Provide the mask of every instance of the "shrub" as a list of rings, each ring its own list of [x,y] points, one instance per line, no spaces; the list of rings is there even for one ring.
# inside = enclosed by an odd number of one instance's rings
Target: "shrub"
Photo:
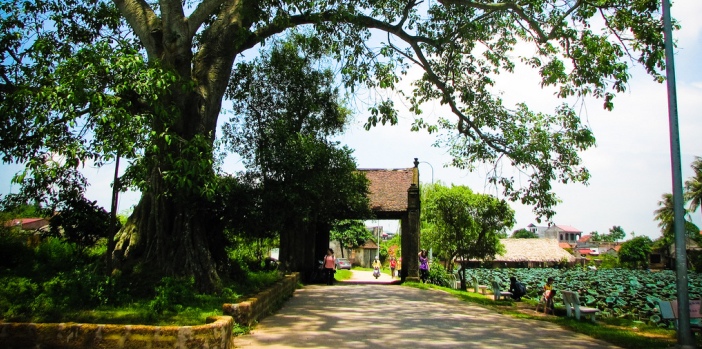
[[[158,314],[162,314],[165,312],[177,312],[183,309],[183,306],[188,304],[195,297],[194,278],[163,277],[155,289],[156,294],[153,300],[149,302],[148,307],[150,310]]]
[[[64,242],[57,238],[49,237],[38,246],[35,250],[35,261],[37,272],[47,275],[51,275],[57,272],[70,270],[74,268],[82,259],[80,252],[73,244]]]
[[[26,236],[13,232],[9,229],[4,229],[4,228],[0,230],[0,257],[0,269],[14,269],[23,267],[28,267],[31,263],[33,251],[25,245]]]
[[[446,287],[449,286],[449,275],[447,271],[443,267],[436,263],[434,263],[430,268],[429,273],[428,282],[433,284]]]
[[[4,277],[0,279],[0,314],[5,320],[12,321],[24,321],[29,319],[29,316],[32,312],[31,302],[36,298],[39,293],[39,289],[38,285],[28,278],[18,277]]]

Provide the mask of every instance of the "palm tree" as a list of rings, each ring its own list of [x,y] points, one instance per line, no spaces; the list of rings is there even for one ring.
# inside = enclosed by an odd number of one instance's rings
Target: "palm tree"
[[[702,157],[695,157],[695,159],[691,165],[693,172],[693,176],[686,181],[685,182],[685,200],[690,201],[689,208],[689,212],[695,212],[702,204]]]
[[[666,240],[666,244],[672,243],[673,232],[674,212],[673,195],[669,193],[662,194],[662,200],[658,202],[658,206],[661,207],[654,211],[655,217],[654,219],[658,221],[658,225],[661,229],[663,236],[664,240]]]
[[[674,242],[674,204],[673,195],[669,193],[662,194],[662,200],[657,203],[660,208],[654,211],[655,217],[654,219],[659,222],[658,226],[660,227],[663,235],[663,240],[667,246]],[[699,233],[699,228],[689,220],[689,212],[685,209],[685,214],[686,218],[684,222],[685,226],[685,234],[691,238],[696,238]]]

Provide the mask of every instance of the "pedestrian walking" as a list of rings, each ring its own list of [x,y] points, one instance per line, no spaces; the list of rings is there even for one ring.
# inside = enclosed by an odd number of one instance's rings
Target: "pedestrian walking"
[[[323,266],[326,280],[328,285],[332,285],[334,280],[334,275],[336,271],[336,263],[333,249],[329,248],[324,258]]]
[[[420,267],[419,265],[420,280],[424,283],[426,283],[428,279],[429,275],[429,270],[427,252],[426,250],[422,249],[419,253],[419,259]]]
[[[391,277],[394,278],[395,276],[395,272],[397,265],[397,261],[395,257],[393,255],[391,258],[390,256],[390,261],[389,263],[391,271]]]

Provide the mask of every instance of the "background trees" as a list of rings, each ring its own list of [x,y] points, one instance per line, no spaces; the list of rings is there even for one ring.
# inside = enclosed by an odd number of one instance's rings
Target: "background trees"
[[[521,229],[514,232],[513,233],[511,237],[514,238],[538,238],[537,234],[531,231],[525,229]]]
[[[422,228],[422,247],[427,248],[432,248],[438,257],[450,261],[457,257],[464,263],[471,259],[491,259],[502,249],[499,239],[501,233],[511,228],[514,224],[514,212],[504,200],[499,200],[489,195],[473,193],[467,186],[456,186],[446,187],[439,183],[424,189],[422,200],[422,219],[428,223]],[[462,276],[462,287],[465,288],[465,281]]]
[[[344,255],[344,249],[347,248],[354,249],[364,244],[369,239],[373,239],[374,237],[372,233],[365,226],[365,222],[361,220],[337,220],[333,225],[330,234],[330,239],[338,241],[341,248],[341,257],[349,257]]]
[[[224,128],[224,140],[234,152],[240,154],[263,197],[263,219],[275,222],[274,229],[280,233],[280,260],[286,270],[302,270],[314,267],[315,255],[328,248],[329,234],[333,223],[340,217],[370,218],[369,205],[367,195],[367,179],[356,171],[357,166],[351,155],[352,150],[329,141],[329,137],[341,132],[349,116],[349,110],[345,108],[334,85],[332,71],[313,68],[323,53],[307,46],[306,42],[309,38],[302,35],[293,35],[286,41],[274,42],[271,48],[252,62],[239,64],[227,94],[234,102],[234,115]],[[304,259],[294,257],[297,251],[307,251]]]
[[[650,255],[653,243],[647,236],[639,236],[623,243],[618,253],[620,262],[627,267],[635,269],[640,268],[647,268],[649,261],[649,255]]]
[[[689,212],[696,212],[698,208],[702,206],[702,157],[695,157],[695,159],[691,165],[693,172],[692,177],[685,181],[684,190],[685,188],[685,200],[689,202]]]
[[[555,86],[561,98],[590,96],[602,99],[604,107],[611,110],[614,94],[626,90],[629,61],[638,61],[659,81],[663,47],[657,1],[605,2],[537,0],[524,3],[447,0],[431,3],[392,0],[381,3],[363,0],[345,1],[189,1],[93,0],[87,1],[38,0],[2,4],[2,16],[1,133],[0,150],[4,161],[25,164],[28,170],[17,177],[24,195],[54,201],[62,186],[84,187],[78,168],[88,161],[100,165],[120,154],[131,164],[123,183],[142,192],[142,198],[120,233],[119,254],[124,266],[146,264],[164,274],[193,275],[201,288],[214,288],[219,281],[221,230],[212,230],[208,208],[220,190],[215,167],[214,145],[224,94],[238,85],[242,66],[234,65],[248,50],[294,28],[304,26],[314,33],[309,46],[323,48],[338,64],[339,80],[347,89],[393,89],[412,65],[425,71],[406,94],[412,111],[420,115],[423,102],[440,101],[453,111],[452,119],[426,120],[417,117],[414,129],[442,130],[441,143],[450,148],[454,166],[470,169],[477,163],[497,164],[503,160],[525,173],[529,181],[524,186],[494,170],[488,177],[508,198],[532,205],[539,216],[551,216],[557,200],[551,182],[586,182],[589,176],[577,153],[594,145],[594,137],[571,105],[562,105],[550,115],[532,112],[525,103],[507,107],[496,92],[494,75],[512,70],[518,60],[541,72],[543,86]],[[394,121],[398,117],[391,100],[371,100],[368,126]],[[534,44],[532,53],[514,58],[511,50],[520,43]],[[382,32],[376,45],[366,45],[374,32]],[[313,147],[309,139],[297,143],[302,147]],[[603,30],[592,28],[600,22]]]

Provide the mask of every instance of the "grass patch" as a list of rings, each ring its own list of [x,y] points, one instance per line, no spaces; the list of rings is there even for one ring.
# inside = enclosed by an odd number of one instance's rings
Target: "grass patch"
[[[675,331],[662,329],[639,322],[623,319],[598,318],[597,323],[593,323],[587,320],[578,320],[561,316],[544,316],[533,311],[537,301],[524,299],[521,303],[510,300],[495,301],[480,294],[427,284],[409,282],[402,285],[423,289],[439,289],[452,294],[465,302],[476,304],[499,313],[521,319],[529,319],[552,322],[572,331],[590,336],[624,348],[638,349],[643,348],[668,348],[676,344]],[[557,309],[555,314],[565,313],[565,309]],[[699,335],[697,339],[700,342]]]
[[[352,272],[349,270],[341,269],[337,269],[336,273],[335,274],[335,280],[338,281],[342,281],[350,279],[352,276]]]

